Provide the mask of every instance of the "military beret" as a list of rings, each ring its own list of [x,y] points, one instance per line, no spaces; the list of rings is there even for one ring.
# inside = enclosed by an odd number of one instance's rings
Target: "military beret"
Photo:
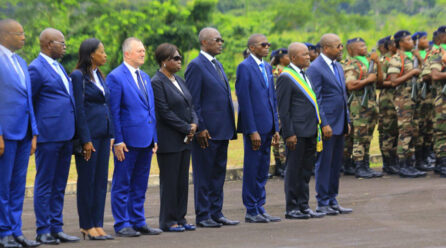
[[[437,30],[438,35],[440,33],[446,33],[446,26],[440,26]]]
[[[289,51],[285,48],[280,48],[276,50],[275,50],[271,53],[271,57],[274,57],[279,56],[285,54],[289,53],[287,52]]]
[[[320,43],[319,41],[316,45],[316,49],[320,49],[321,47]]]
[[[405,30],[401,30],[397,32],[396,32],[393,37],[394,37],[395,40],[399,40],[407,36],[409,36],[412,34],[409,31]]]
[[[433,38],[435,38],[438,34],[437,30],[436,32],[435,30],[433,33]]]
[[[355,37],[357,38],[350,39],[347,41],[347,45],[352,44],[356,42],[366,42],[360,37]]]
[[[383,38],[378,41],[378,45],[384,45],[387,41],[391,40],[391,36],[387,36]]]
[[[420,32],[415,32],[412,36],[412,38],[414,41],[419,39],[423,37],[427,37],[427,33],[423,31],[418,31]]]
[[[306,42],[304,43],[308,48],[310,50],[316,50],[316,46],[311,43]]]

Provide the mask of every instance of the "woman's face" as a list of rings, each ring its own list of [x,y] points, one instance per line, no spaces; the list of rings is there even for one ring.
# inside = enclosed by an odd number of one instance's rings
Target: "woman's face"
[[[104,65],[106,62],[107,56],[105,52],[104,47],[102,43],[100,43],[98,47],[91,55],[92,64],[98,66],[98,67]]]
[[[182,62],[182,58],[177,50],[175,52],[172,57],[169,58],[164,61],[163,62],[163,66],[165,66],[165,69],[171,73],[175,73],[181,70]]]

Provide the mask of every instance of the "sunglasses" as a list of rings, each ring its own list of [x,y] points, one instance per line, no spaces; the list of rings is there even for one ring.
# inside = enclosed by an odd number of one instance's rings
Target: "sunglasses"
[[[265,42],[259,44],[264,48],[272,46],[271,45],[271,43]]]
[[[328,47],[331,47],[339,49],[344,47],[343,44],[339,44],[336,46],[331,45]]]
[[[218,43],[221,43],[219,42],[224,43],[225,41],[221,38],[212,38],[214,39],[209,39]]]
[[[182,60],[182,56],[175,56],[171,58],[172,60],[177,61],[181,61]]]

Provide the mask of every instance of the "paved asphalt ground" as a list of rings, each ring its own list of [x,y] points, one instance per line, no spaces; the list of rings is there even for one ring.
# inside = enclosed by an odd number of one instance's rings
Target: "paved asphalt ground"
[[[127,248],[140,247],[148,248],[207,247],[238,247],[245,248],[294,247],[337,248],[360,247],[423,248],[446,247],[446,179],[430,174],[426,178],[408,179],[387,176],[381,179],[359,180],[352,177],[341,177],[341,193],[338,199],[342,206],[354,208],[353,214],[305,220],[287,220],[283,218],[281,222],[265,224],[244,224],[244,210],[241,199],[241,181],[226,182],[225,189],[224,213],[228,218],[243,220],[238,226],[211,229],[198,229],[192,232],[178,233],[164,233],[158,236],[145,236],[137,238],[117,238],[112,241],[83,241],[79,243],[58,245],[62,247],[123,247]],[[267,183],[267,200],[266,209],[270,214],[284,217],[284,203],[283,180],[273,179]],[[67,195],[64,208],[65,232],[79,236],[76,202],[75,195]],[[159,195],[159,187],[150,187],[147,194],[146,207],[147,222],[152,226],[158,227]],[[25,236],[33,238],[35,221],[31,198],[26,198],[23,219],[23,228]],[[105,230],[112,234],[113,221],[109,205],[110,195],[108,195],[105,217]],[[193,185],[189,189],[189,206],[187,219],[194,224],[193,195]],[[314,178],[312,178],[310,207],[315,208]]]

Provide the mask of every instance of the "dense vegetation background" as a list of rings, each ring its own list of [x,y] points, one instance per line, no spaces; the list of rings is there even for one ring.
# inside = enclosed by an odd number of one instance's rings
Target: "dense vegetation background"
[[[413,32],[421,30],[427,31],[430,39],[434,30],[441,25],[446,25],[446,0],[404,0],[398,1],[378,0],[233,0],[18,0],[2,0],[0,7],[0,18],[12,18],[18,20],[24,27],[27,38],[25,48],[18,52],[30,63],[39,53],[38,35],[45,27],[54,27],[64,32],[67,43],[67,53],[62,62],[69,72],[73,69],[77,61],[77,53],[80,43],[86,38],[95,37],[103,41],[108,57],[108,62],[102,69],[107,73],[122,62],[121,43],[126,37],[133,36],[142,39],[147,48],[148,57],[144,68],[151,76],[158,69],[153,57],[155,47],[164,42],[169,42],[177,45],[185,56],[184,69],[189,61],[197,55],[199,47],[197,36],[198,31],[205,26],[213,26],[219,29],[225,41],[223,53],[217,57],[223,64],[232,84],[234,83],[236,66],[243,59],[241,53],[244,49],[249,35],[253,33],[264,33],[272,44],[272,49],[286,46],[293,41],[306,41],[316,43],[322,34],[328,32],[338,33],[344,42],[351,37],[361,36],[368,42],[369,47],[374,46],[378,39],[402,29],[407,29]]]

